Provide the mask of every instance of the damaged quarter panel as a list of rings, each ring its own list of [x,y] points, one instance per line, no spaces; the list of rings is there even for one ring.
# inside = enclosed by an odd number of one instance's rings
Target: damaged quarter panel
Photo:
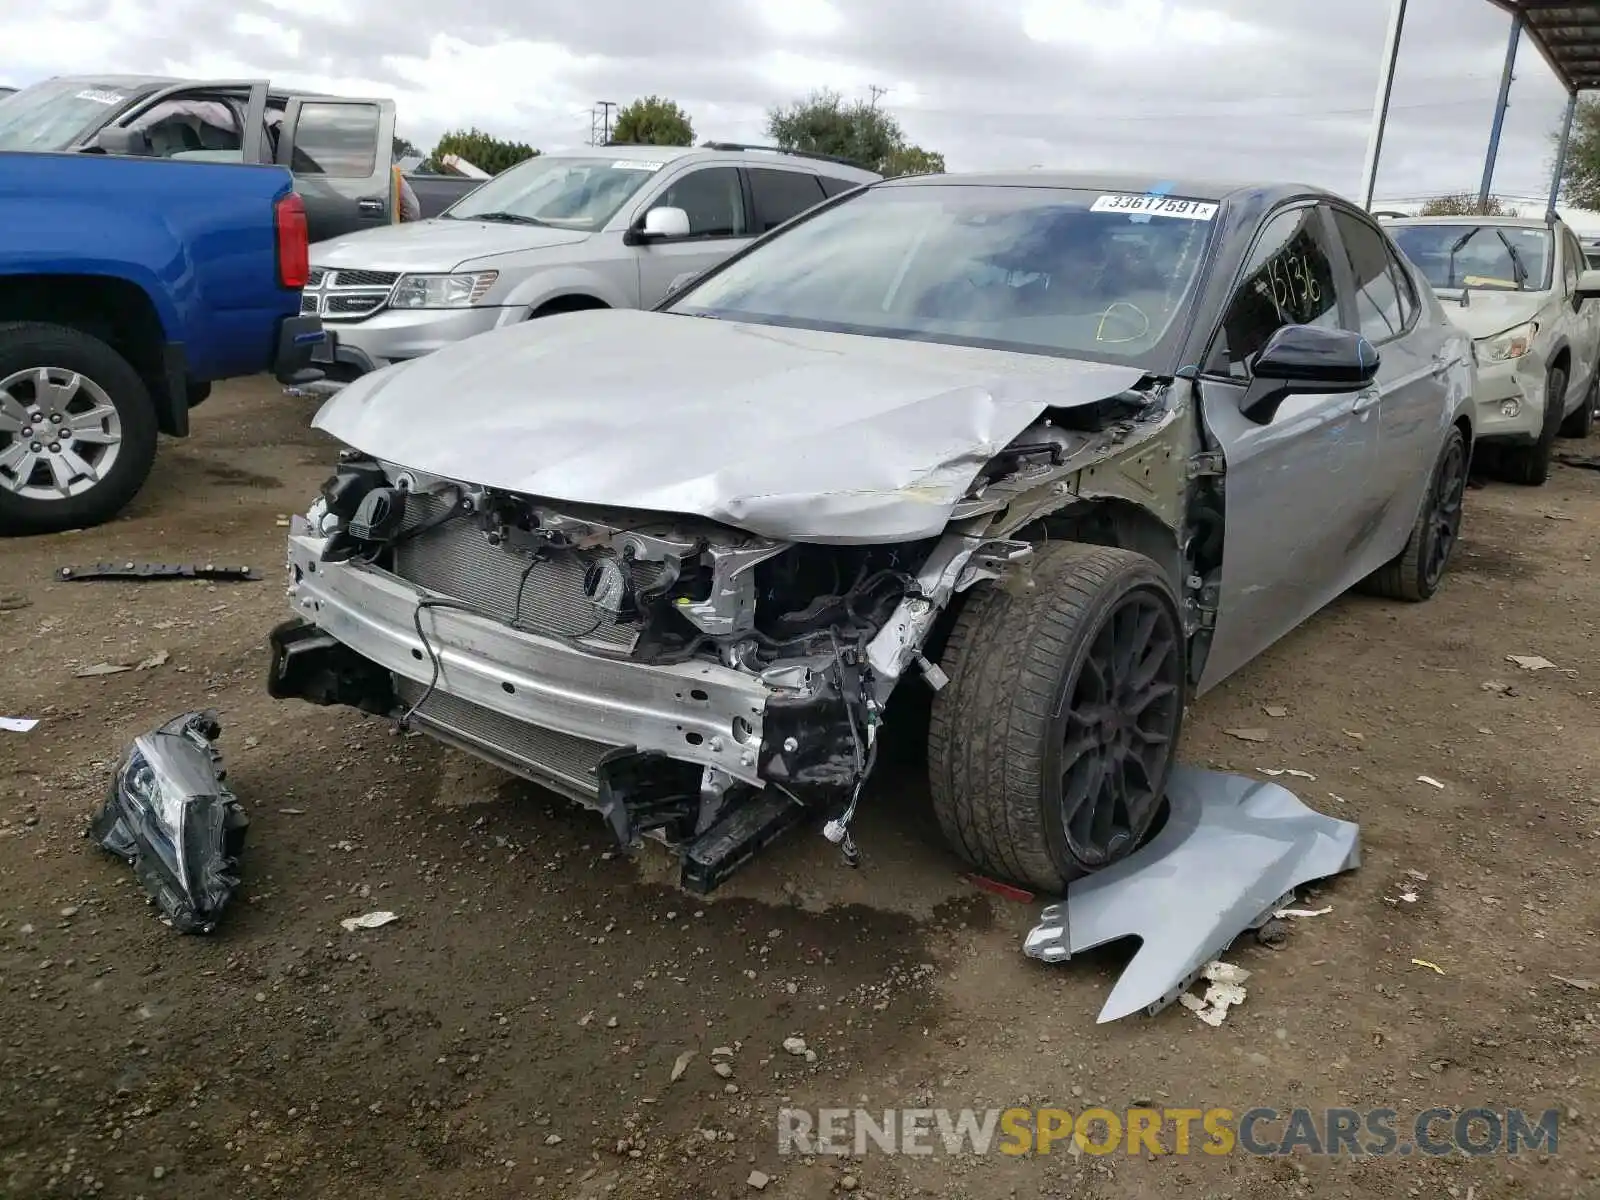
[[[1135,385],[1145,373],[1138,368],[981,348],[752,325],[634,311],[598,311],[559,315],[485,334],[359,379],[326,402],[313,424],[349,445],[408,468],[526,495],[699,516],[770,537],[840,544],[876,544],[936,536],[981,468],[1047,409],[1092,405]]]

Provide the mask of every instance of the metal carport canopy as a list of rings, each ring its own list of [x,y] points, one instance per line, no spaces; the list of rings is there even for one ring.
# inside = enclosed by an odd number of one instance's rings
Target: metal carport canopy
[[[1559,141],[1547,210],[1553,213],[1560,191],[1577,92],[1600,87],[1600,0],[1487,0],[1511,16],[1511,27],[1479,193],[1480,204],[1487,203],[1520,39],[1526,34],[1569,94]],[[1363,181],[1364,204],[1370,208],[1407,4],[1407,0],[1393,0],[1384,64],[1379,83]]]

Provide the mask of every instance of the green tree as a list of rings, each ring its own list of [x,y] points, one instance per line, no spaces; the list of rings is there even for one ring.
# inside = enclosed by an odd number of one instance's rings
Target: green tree
[[[880,168],[880,172],[886,176],[896,176],[943,173],[946,169],[944,157],[941,153],[925,150],[919,146],[907,145],[891,152]]]
[[[1464,192],[1434,197],[1423,203],[1419,209],[1419,216],[1450,216],[1477,215],[1514,217],[1518,215],[1516,210],[1505,205],[1499,197],[1489,196],[1486,204],[1480,206],[1477,194]]]
[[[1566,203],[1575,207],[1589,209],[1600,207],[1600,98],[1590,96],[1579,101],[1575,108],[1572,130],[1562,177],[1561,194]],[[1560,130],[1552,133],[1552,141],[1559,143]]]
[[[421,156],[422,153],[410,140],[395,134],[392,138],[392,157],[396,160],[413,156]]]
[[[447,155],[458,155],[493,176],[525,160],[538,155],[539,151],[523,143],[503,141],[473,127],[467,130],[452,131],[442,136],[430,155],[430,160],[436,169],[442,169],[442,160]]]
[[[802,100],[768,111],[767,134],[779,147],[846,158],[887,176],[944,171],[943,155],[909,143],[904,132],[892,114],[862,100],[847,101],[834,90],[818,90]]]
[[[610,134],[610,144],[689,146],[693,144],[694,132],[692,122],[687,113],[675,102],[652,94],[633,101],[619,110]]]

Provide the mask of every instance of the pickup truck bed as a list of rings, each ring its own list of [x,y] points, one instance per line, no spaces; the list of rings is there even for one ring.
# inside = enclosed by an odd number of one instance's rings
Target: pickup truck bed
[[[308,256],[304,209],[286,169],[270,167],[81,154],[0,153],[0,534],[38,533],[97,524],[114,516],[140,489],[153,461],[157,434],[187,435],[190,407],[204,399],[213,380],[272,371],[284,383],[314,380],[309,353],[322,336],[319,320],[298,315]]]

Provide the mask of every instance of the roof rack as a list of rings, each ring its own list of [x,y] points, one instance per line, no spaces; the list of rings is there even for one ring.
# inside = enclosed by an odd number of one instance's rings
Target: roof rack
[[[769,145],[756,145],[717,141],[707,141],[700,144],[700,148],[722,151],[758,151],[775,153],[833,163],[867,171],[873,170],[860,162],[846,157]]]

